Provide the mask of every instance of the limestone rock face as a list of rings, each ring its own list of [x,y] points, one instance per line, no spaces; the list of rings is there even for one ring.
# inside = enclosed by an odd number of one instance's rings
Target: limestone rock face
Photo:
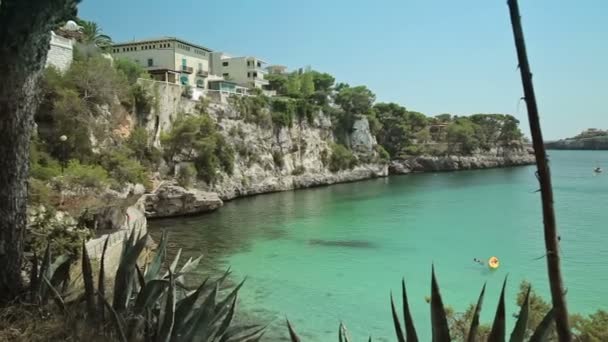
[[[369,122],[366,118],[360,118],[354,122],[352,132],[350,137],[351,147],[354,151],[361,153],[373,153],[374,147],[377,143],[376,139],[371,132]]]
[[[152,218],[190,215],[214,211],[223,205],[223,203],[216,193],[210,192],[206,192],[196,189],[188,189],[175,185],[163,185],[153,193],[144,196],[145,210],[146,216]]]
[[[392,161],[390,165],[390,172],[394,174],[407,174],[413,172],[446,171],[492,168],[513,166],[534,164],[535,160],[533,152],[523,147],[515,147],[513,148],[497,148],[484,152],[479,151],[469,156],[459,156],[455,155],[449,156],[419,156],[401,159]]]

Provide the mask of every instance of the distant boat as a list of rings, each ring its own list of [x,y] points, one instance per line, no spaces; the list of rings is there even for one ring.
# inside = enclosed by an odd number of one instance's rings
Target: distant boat
[[[597,167],[594,169],[594,173],[602,173],[603,171],[601,167]]]

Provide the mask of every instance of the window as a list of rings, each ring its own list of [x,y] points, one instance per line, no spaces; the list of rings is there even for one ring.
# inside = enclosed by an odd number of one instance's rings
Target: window
[[[182,66],[186,67],[187,65],[187,61],[184,57],[182,60]]]
[[[261,67],[261,65],[262,67],[261,62],[258,61],[257,63],[257,67]]]
[[[247,72],[247,76],[248,78],[251,77],[251,73],[249,72]]]
[[[251,61],[248,60],[247,62],[247,66],[251,66]]]
[[[149,58],[147,62],[148,66],[148,67],[152,67],[154,64],[153,60],[151,57],[150,60]]]
[[[257,72],[253,72],[253,77],[256,78],[258,77],[258,73]]]
[[[222,65],[226,67],[227,66],[229,66],[229,62],[223,62]]]
[[[229,78],[230,77],[229,73],[223,73],[223,77],[225,78]]]
[[[199,71],[203,71],[203,68],[202,63],[198,63],[198,67]]]

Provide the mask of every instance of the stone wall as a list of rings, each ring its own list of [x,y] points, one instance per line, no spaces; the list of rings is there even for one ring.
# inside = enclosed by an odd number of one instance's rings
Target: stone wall
[[[61,71],[64,72],[69,68],[73,60],[73,45],[72,40],[59,36],[52,33],[52,36],[50,44],[50,48],[47,55],[46,66],[52,65]]]
[[[88,241],[86,244],[87,251],[91,259],[99,261],[102,255],[104,244],[108,238],[108,245],[104,262],[104,270],[109,277],[114,275],[117,269],[119,264],[124,242],[134,230],[136,235],[144,236],[147,232],[147,222],[143,207],[143,201],[139,201],[136,205],[128,208],[127,211],[128,218],[121,229]]]

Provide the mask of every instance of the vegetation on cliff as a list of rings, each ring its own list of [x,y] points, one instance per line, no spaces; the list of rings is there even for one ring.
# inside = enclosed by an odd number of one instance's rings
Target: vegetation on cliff
[[[608,150],[608,130],[604,130],[591,128],[580,133],[574,137],[545,143],[546,147],[549,149],[556,149],[589,150]]]

